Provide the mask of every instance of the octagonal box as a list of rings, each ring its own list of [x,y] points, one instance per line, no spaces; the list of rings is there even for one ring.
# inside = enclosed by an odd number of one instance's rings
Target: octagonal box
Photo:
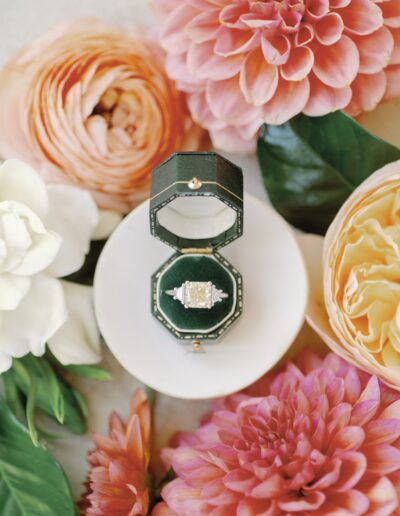
[[[175,153],[153,171],[150,204],[150,226],[151,234],[176,250],[175,254],[154,273],[151,280],[152,290],[152,314],[178,339],[191,341],[216,340],[240,317],[243,308],[242,293],[242,278],[239,272],[217,251],[243,234],[243,174],[240,168],[216,153]]]

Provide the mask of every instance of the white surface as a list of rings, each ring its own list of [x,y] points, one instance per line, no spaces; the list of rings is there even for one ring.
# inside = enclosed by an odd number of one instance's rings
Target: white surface
[[[206,353],[197,354],[188,352],[188,344],[178,342],[150,313],[150,276],[173,254],[171,248],[151,236],[149,230],[149,202],[144,202],[125,219],[110,238],[99,260],[95,278],[95,306],[100,329],[109,347],[124,368],[145,384],[162,393],[179,398],[202,399],[225,395],[245,387],[257,379],[275,364],[291,344],[302,324],[307,298],[307,280],[301,255],[291,229],[270,207],[251,196],[246,196],[244,210],[244,236],[220,251],[243,275],[244,295],[244,311],[237,323],[217,342],[204,345]],[[260,239],[260,227],[263,231]]]

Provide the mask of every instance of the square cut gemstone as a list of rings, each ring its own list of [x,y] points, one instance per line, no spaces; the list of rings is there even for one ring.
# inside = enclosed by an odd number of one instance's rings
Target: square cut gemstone
[[[184,294],[183,298],[185,307],[190,308],[211,308],[213,303],[212,294],[212,283],[208,282],[189,282],[187,281],[184,285]]]

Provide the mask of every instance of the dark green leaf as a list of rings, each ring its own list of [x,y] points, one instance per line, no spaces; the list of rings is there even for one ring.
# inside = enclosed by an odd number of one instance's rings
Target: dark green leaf
[[[71,431],[78,434],[83,434],[86,430],[86,424],[84,415],[71,387],[60,378],[56,376],[50,381],[56,380],[57,384],[57,388],[53,385],[54,392],[49,392],[49,379],[43,371],[43,364],[37,364],[48,359],[44,357],[36,358],[30,355],[28,355],[22,358],[13,360],[13,369],[18,387],[24,394],[27,398],[31,387],[31,381],[28,371],[36,376],[37,387],[36,392],[35,406],[43,411],[48,415],[59,421],[60,413],[63,413],[63,425]],[[63,400],[57,399],[59,397]],[[51,367],[51,364],[47,364]]]
[[[258,157],[265,185],[272,203],[288,222],[305,231],[324,234],[342,204],[357,186],[375,171],[383,166],[400,158],[400,150],[367,132],[351,118],[340,111],[326,116],[313,118],[301,115],[280,126],[263,125],[258,143]]]
[[[48,452],[41,448],[33,445],[28,432],[14,417],[5,403],[0,398],[0,504],[1,516],[74,516],[75,512],[73,500],[68,482],[61,468]]]

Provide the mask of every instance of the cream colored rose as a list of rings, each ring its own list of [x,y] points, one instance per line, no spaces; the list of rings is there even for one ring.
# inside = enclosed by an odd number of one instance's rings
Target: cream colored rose
[[[330,347],[347,359],[368,371],[376,374],[395,388],[400,389],[400,160],[379,170],[358,187],[342,207],[328,231],[323,244],[323,253],[320,266],[310,264],[311,258],[306,247],[314,246],[314,255],[318,255],[317,249],[322,246],[322,240],[317,237],[302,237],[306,260],[308,253],[309,271],[313,285],[308,311],[308,320]],[[323,298],[320,288],[322,281],[316,281],[320,267],[323,277]]]
[[[153,168],[175,151],[197,150],[205,134],[191,120],[183,97],[165,73],[163,59],[158,48],[139,34],[137,29],[126,31],[105,22],[93,19],[79,19],[63,23],[25,48],[7,64],[0,74],[0,154],[2,158],[18,157],[33,166],[48,183],[63,182],[85,188],[92,193],[100,207],[125,213],[148,194],[150,174]]]

